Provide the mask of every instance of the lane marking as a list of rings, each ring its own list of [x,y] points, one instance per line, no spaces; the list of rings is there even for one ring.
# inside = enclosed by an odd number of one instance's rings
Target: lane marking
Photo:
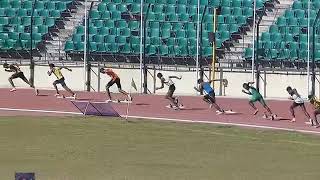
[[[305,130],[299,129],[295,129],[278,127],[274,127],[262,125],[244,124],[240,123],[222,122],[211,121],[195,120],[180,119],[168,118],[153,117],[137,116],[129,116],[131,115],[127,116],[130,118],[143,119],[149,119],[165,121],[181,122],[190,123],[196,123],[209,124],[226,125],[242,127],[257,128],[263,129],[280,130],[294,132],[308,133],[315,134],[320,134],[320,131]],[[121,117],[125,117],[125,115],[121,115]]]
[[[0,108],[0,110],[7,111],[12,111],[27,112],[32,112],[47,113],[63,114],[66,114],[81,115],[82,115],[84,114],[77,112],[60,111],[49,110],[33,109],[25,109],[9,108]]]
[[[144,116],[130,116],[129,114],[128,118],[145,119],[157,120],[166,121],[176,122],[195,123],[209,124],[226,125],[242,127],[257,128],[263,129],[280,130],[294,132],[308,133],[315,134],[320,134],[320,131],[304,130],[298,129],[294,129],[278,127],[274,127],[262,125],[244,124],[240,123],[222,122],[221,122],[199,120],[176,119],[172,118],[150,117]],[[7,108],[0,108],[0,110],[7,111],[31,112],[47,113],[62,114],[80,115],[84,115],[82,113],[78,112],[58,111],[51,110],[31,109],[27,109]],[[121,117],[126,117],[126,115],[121,115]]]

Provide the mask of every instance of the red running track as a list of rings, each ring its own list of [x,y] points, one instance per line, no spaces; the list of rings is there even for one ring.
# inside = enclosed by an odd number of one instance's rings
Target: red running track
[[[255,128],[260,127],[265,128],[291,130],[303,132],[320,134],[320,128],[317,129],[304,123],[307,119],[299,108],[296,109],[296,118],[297,122],[293,123],[289,122],[290,117],[289,108],[291,101],[282,101],[268,100],[267,103],[273,111],[273,112],[288,120],[271,121],[262,118],[264,110],[260,104],[256,104],[260,111],[256,116],[252,115],[253,111],[249,105],[247,99],[223,98],[217,98],[217,103],[221,105],[224,109],[231,109],[235,112],[242,113],[235,115],[216,115],[215,108],[209,109],[208,104],[201,100],[201,97],[189,96],[180,96],[180,102],[184,104],[185,109],[178,111],[166,108],[169,103],[163,96],[153,95],[133,95],[133,102],[130,106],[129,116],[131,117],[178,121],[192,122],[211,123],[235,125]],[[69,99],[59,99],[54,96],[54,91],[44,90],[40,91],[40,96],[35,96],[33,90],[29,89],[19,89],[15,92],[9,92],[9,89],[0,89],[0,116],[24,115],[33,116],[63,116],[80,114],[79,110],[73,106]],[[104,101],[106,98],[103,93],[85,92],[78,92],[78,100],[99,101]],[[122,115],[126,114],[126,104],[121,104],[113,103],[113,107]],[[312,114],[312,109],[308,102],[306,103],[309,113]]]

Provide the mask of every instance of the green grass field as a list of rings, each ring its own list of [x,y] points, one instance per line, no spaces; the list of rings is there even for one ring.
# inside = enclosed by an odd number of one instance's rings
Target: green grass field
[[[172,180],[287,180],[320,180],[320,136],[315,136],[289,132],[264,130],[245,129],[234,127],[203,124],[191,124],[136,120],[129,123],[117,119],[72,117],[68,118],[38,117],[0,117],[0,180],[12,180],[15,172],[35,172],[38,180]]]

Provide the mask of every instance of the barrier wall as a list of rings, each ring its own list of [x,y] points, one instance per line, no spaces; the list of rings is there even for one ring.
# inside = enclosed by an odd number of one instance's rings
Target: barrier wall
[[[286,98],[288,95],[285,89],[289,85],[296,88],[303,97],[307,97],[307,79],[306,75],[267,74],[265,76],[262,71],[261,75],[266,81],[266,86],[264,89],[264,83],[261,78],[261,83],[260,90],[262,95],[266,94],[266,97],[273,97]],[[177,75],[182,75],[182,80],[174,80],[177,88],[176,93],[182,95],[197,95],[193,88],[196,84],[196,73],[194,72],[155,71],[150,69],[148,76],[148,87],[151,93],[154,91],[154,82],[153,73],[162,72],[164,76]],[[223,78],[228,79],[228,85],[225,90],[225,95],[232,97],[244,97],[248,96],[241,92],[242,88],[242,82],[251,81],[252,77],[250,72],[229,72],[223,71]],[[72,67],[72,73],[65,69],[61,71],[65,77],[67,85],[74,90],[84,90],[85,87],[84,82],[84,71],[83,67]],[[131,84],[131,79],[133,78],[140,92],[141,83],[140,80],[140,69],[113,69],[120,76],[123,89],[129,91]],[[54,75],[50,76],[46,75],[49,68],[48,66],[35,66],[35,85],[40,88],[53,89],[52,83],[55,79]],[[0,87],[11,87],[8,81],[8,77],[13,73],[3,71],[5,69],[0,69]],[[107,75],[101,74],[100,81],[100,90],[105,91],[105,86],[110,79]],[[91,85],[94,90],[98,91],[98,77],[92,72]],[[13,81],[17,87],[29,87],[19,79]],[[21,68],[24,72],[27,78],[31,75],[29,73],[30,71],[29,66],[21,66]],[[167,90],[167,86],[163,89],[156,92],[163,95]],[[219,94],[219,82],[215,83],[216,94]],[[319,96],[319,84],[317,80],[316,87],[316,95]],[[117,92],[117,86],[113,86],[110,91]],[[92,70],[97,73],[99,68],[93,66]],[[156,86],[160,86],[159,82],[156,78]],[[209,75],[209,72],[205,72],[206,75]],[[217,78],[219,78],[219,73],[217,73]],[[135,92],[133,88],[131,92]]]

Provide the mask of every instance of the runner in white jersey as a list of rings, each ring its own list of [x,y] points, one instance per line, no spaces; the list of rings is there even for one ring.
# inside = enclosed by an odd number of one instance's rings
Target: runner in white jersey
[[[290,96],[290,99],[293,100],[293,104],[290,107],[290,111],[293,118],[292,119],[290,122],[294,122],[296,121],[295,117],[295,113],[294,109],[299,106],[300,106],[305,115],[309,120],[309,122],[306,122],[307,124],[312,123],[312,120],[310,116],[305,107],[304,102],[304,101],[299,94],[296,89],[292,89],[289,85],[286,89]]]
[[[173,94],[176,88],[174,82],[173,83],[172,78],[179,79],[180,81],[181,77],[173,76],[169,76],[167,79],[163,77],[162,73],[158,73],[157,76],[161,81],[161,86],[156,88],[156,90],[163,89],[166,84],[169,88],[167,93],[165,97],[167,99],[175,106],[172,106],[176,109],[179,109],[180,107],[177,100],[173,96]]]

